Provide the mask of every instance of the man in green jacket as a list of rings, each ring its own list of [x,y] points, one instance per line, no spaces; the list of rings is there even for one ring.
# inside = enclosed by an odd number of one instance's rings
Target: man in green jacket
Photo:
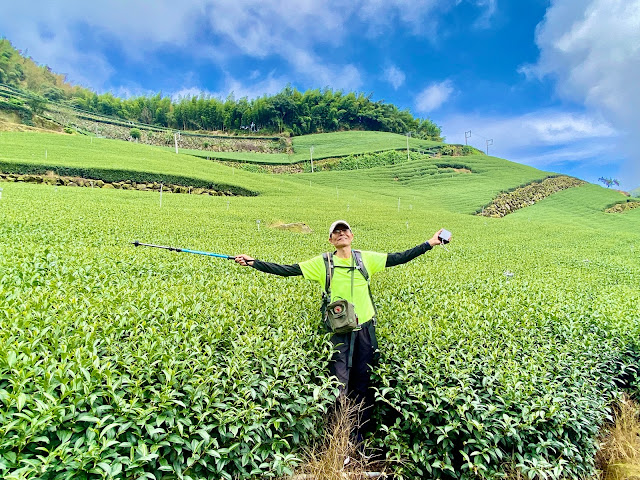
[[[358,442],[362,440],[362,436],[370,427],[369,423],[374,400],[370,385],[371,368],[377,357],[377,343],[375,335],[376,313],[369,288],[369,280],[371,276],[387,267],[403,264],[421,255],[435,246],[442,243],[440,236],[442,229],[437,232],[427,241],[411,249],[396,253],[383,253],[352,250],[351,245],[354,237],[349,224],[343,220],[338,220],[331,225],[329,231],[329,241],[336,250],[330,255],[320,255],[298,264],[284,265],[261,261],[244,254],[237,255],[234,261],[243,266],[250,266],[260,271],[282,276],[290,276],[303,275],[305,279],[317,282],[326,290],[329,272],[331,297],[328,303],[336,299],[343,299],[353,304],[358,320],[358,327],[349,333],[334,333],[331,339],[336,349],[330,365],[330,373],[338,378],[342,385],[341,393],[346,394],[361,406],[360,426],[356,433]],[[366,270],[366,278],[362,270]],[[332,271],[326,272],[329,267]]]

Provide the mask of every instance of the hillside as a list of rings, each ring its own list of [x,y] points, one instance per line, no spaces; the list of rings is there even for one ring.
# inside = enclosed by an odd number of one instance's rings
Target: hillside
[[[257,195],[216,196],[105,188],[2,182],[0,207],[0,467],[4,477],[51,480],[64,476],[95,478],[261,478],[294,473],[303,463],[305,450],[322,438],[324,417],[334,400],[336,383],[325,373],[330,348],[318,317],[320,287],[299,277],[278,278],[220,259],[132,246],[134,240],[234,255],[244,252],[266,261],[293,264],[328,250],[327,227],[335,219],[344,218],[353,226],[356,248],[382,252],[402,251],[421,243],[443,226],[455,235],[447,250],[439,246],[407,264],[374,275],[371,288],[377,305],[381,362],[374,370],[377,427],[369,441],[387,463],[383,467],[403,478],[443,477],[492,479],[513,471],[530,478],[583,478],[593,475],[596,440],[617,394],[638,389],[633,368],[639,357],[640,305],[637,253],[640,248],[640,209],[609,215],[603,209],[625,197],[618,192],[589,184],[564,190],[500,219],[473,215],[497,195],[548,177],[550,173],[487,155],[433,156],[416,149],[400,163],[348,170],[290,174],[257,173],[159,147],[78,135],[6,132],[0,134],[0,171],[40,171],[147,180],[174,178],[240,189]],[[280,223],[303,222],[313,230],[307,235],[271,227]],[[351,154],[379,149],[363,141]]]

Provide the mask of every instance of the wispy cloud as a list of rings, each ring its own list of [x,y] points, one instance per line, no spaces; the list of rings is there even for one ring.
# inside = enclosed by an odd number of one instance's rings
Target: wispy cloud
[[[438,109],[447,101],[454,92],[454,88],[452,83],[449,79],[439,83],[435,83],[430,85],[420,92],[416,98],[415,105],[416,110],[421,113],[428,113]]]
[[[383,77],[385,81],[392,85],[395,91],[404,84],[406,77],[404,72],[394,65],[393,65],[385,69]]]
[[[483,12],[480,17],[479,16],[473,24],[474,28],[483,29],[487,29],[491,27],[491,21],[496,13],[497,7],[497,0],[475,0],[476,5],[483,10]]]
[[[607,122],[601,118],[580,112],[567,112],[556,110],[543,110],[522,115],[508,116],[493,116],[478,114],[455,115],[445,118],[441,123],[448,142],[465,144],[464,132],[471,131],[471,137],[466,141],[484,152],[487,146],[487,140],[493,140],[489,147],[489,154],[550,171],[564,171],[570,168],[572,174],[593,182],[604,173],[602,167],[611,163],[611,154],[620,138],[620,134]]]

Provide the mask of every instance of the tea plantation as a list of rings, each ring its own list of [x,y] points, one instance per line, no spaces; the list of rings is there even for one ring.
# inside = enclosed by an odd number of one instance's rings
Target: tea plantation
[[[226,260],[132,246],[133,240],[230,254],[247,253],[268,261],[293,264],[328,250],[327,227],[334,219],[345,218],[354,227],[354,248],[387,252],[405,250],[427,239],[443,226],[455,234],[448,250],[438,247],[406,265],[389,269],[372,278],[372,291],[378,307],[381,362],[375,371],[377,429],[370,441],[383,452],[398,478],[497,478],[516,471],[531,479],[583,478],[593,474],[597,437],[613,399],[624,390],[638,391],[636,372],[640,358],[640,209],[609,215],[602,210],[624,197],[618,193],[590,184],[562,191],[498,220],[473,215],[498,194],[546,177],[549,173],[484,155],[456,157],[465,171],[437,166],[442,159],[414,159],[405,163],[363,170],[289,175],[256,174],[151,147],[83,137],[3,132],[0,136],[1,168],[77,169],[97,175],[177,176],[245,189],[258,196],[163,195],[153,192],[3,182],[0,208],[0,477],[6,479],[139,479],[264,478],[290,474],[301,461],[305,447],[321,437],[323,420],[336,396],[336,384],[325,372],[332,347],[319,325],[319,288],[301,279],[269,276]],[[307,223],[314,231],[307,235],[269,228],[276,221]]]

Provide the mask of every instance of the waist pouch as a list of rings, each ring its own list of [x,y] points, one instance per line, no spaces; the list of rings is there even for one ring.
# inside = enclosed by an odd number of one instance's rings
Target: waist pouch
[[[327,305],[325,322],[330,330],[335,333],[347,333],[352,331],[358,327],[358,318],[355,313],[355,309],[353,304],[343,299],[339,299]]]

